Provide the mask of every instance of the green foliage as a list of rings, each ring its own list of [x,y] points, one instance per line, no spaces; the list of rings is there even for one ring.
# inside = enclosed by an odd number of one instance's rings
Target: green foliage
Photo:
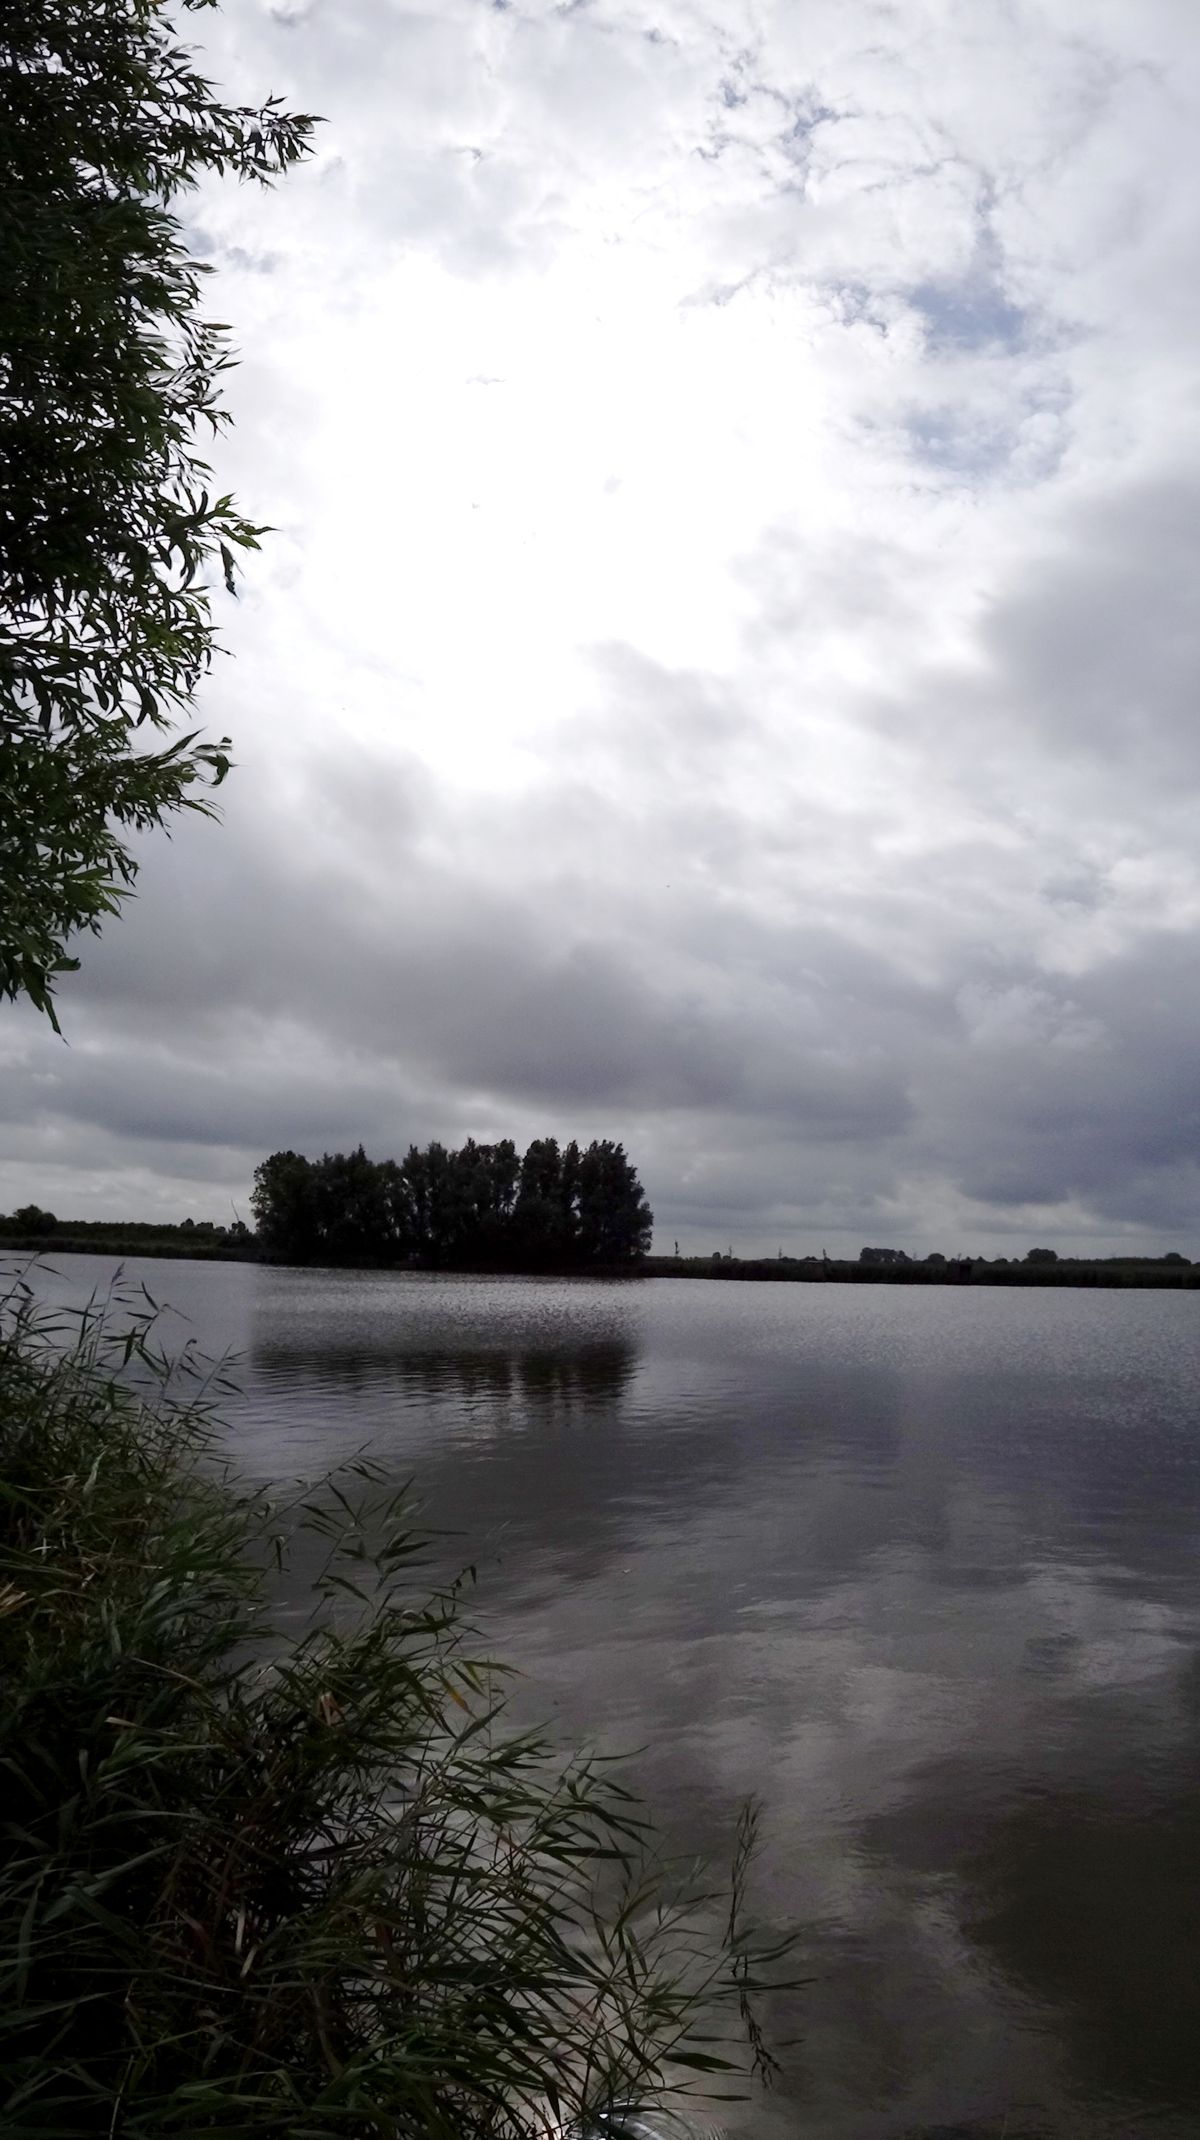
[[[609,1269],[638,1262],[649,1250],[653,1220],[636,1173],[621,1144],[596,1140],[582,1152],[574,1140],[561,1151],[555,1139],[534,1140],[520,1160],[510,1139],[484,1146],[471,1139],[456,1152],[434,1142],[423,1151],[412,1146],[403,1161],[372,1162],[362,1148],[312,1161],[289,1150],[274,1153],[257,1168],[252,1201],[260,1239],[268,1254],[294,1263],[407,1264],[436,1268]]]
[[[424,1550],[404,1504],[364,1465],[357,1509],[336,1486],[281,1515],[217,1475],[205,1399],[171,1387],[144,1312],[119,1325],[89,1312],[73,1345],[41,1325],[21,1288],[6,1303],[0,1363],[0,2120],[5,2136],[287,2135],[287,2139],[520,2140],[650,2096],[664,2081],[713,2087],[734,2070],[717,2016],[721,1999],[749,2023],[751,2053],[763,2062],[749,1996],[786,1944],[752,1940],[741,1927],[741,1890],[753,1823],[743,1822],[725,1931],[711,1937],[713,1897],[679,1891],[647,1857],[644,1815],[604,1761],[556,1763],[542,1738],[506,1727],[496,1668],[476,1653],[460,1583],[427,1596],[415,1586]],[[294,1534],[322,1557],[309,1624],[287,1641],[269,1621],[267,1566]]]
[[[256,547],[260,532],[214,484],[200,445],[227,421],[218,394],[231,360],[226,329],[198,312],[203,264],[190,257],[173,201],[209,171],[264,183],[306,153],[313,119],[284,112],[274,98],[259,108],[224,106],[175,41],[161,0],[12,0],[5,10],[0,96],[0,254],[0,813],[0,996],[26,996],[55,1021],[54,976],[77,965],[67,939],[118,911],[137,870],[127,839],[184,809],[213,814],[207,790],[226,775],[230,741],[204,742],[191,730],[151,745],[154,733],[179,728],[214,649],[208,577],[216,569],[232,592],[238,553]]]

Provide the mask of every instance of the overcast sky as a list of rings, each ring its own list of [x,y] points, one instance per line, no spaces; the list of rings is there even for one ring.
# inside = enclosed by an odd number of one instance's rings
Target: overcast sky
[[[217,188],[192,204],[213,315],[234,323],[241,358],[219,473],[275,532],[220,621],[229,652],[202,695],[206,727],[237,743],[224,822],[147,844],[138,900],[61,989],[66,1045],[25,1011],[4,1011],[0,1207],[32,1198],[64,1215],[229,1217],[265,1153],[540,1133],[624,1138],[656,1212],[659,1247],[740,1249],[1179,1247],[1200,1255],[1199,427],[1200,46],[1191,0],[231,0],[220,15],[182,18],[231,96],[271,92],[327,117],[312,164],[268,194]]]

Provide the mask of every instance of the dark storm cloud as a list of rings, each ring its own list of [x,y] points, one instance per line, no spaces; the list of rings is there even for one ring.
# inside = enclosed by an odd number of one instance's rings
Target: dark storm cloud
[[[209,1112],[224,1142],[260,1143],[271,1119],[288,1123],[287,1140],[381,1114],[381,1060],[402,1066],[409,1082],[437,1082],[450,1095],[474,1092],[546,1104],[559,1115],[578,1109],[746,1111],[844,1138],[895,1131],[909,1113],[901,1080],[880,1051],[885,1020],[903,1007],[877,960],[817,931],[781,934],[732,915],[708,928],[703,911],[683,903],[679,935],[690,940],[687,979],[648,975],[636,935],[643,898],[637,887],[597,911],[585,876],[546,909],[536,896],[498,895],[486,876],[474,881],[461,867],[393,847],[385,829],[373,849],[364,813],[355,855],[297,853],[283,824],[272,849],[259,822],[247,840],[237,822],[224,827],[224,899],[197,898],[191,876],[207,882],[209,828],[183,834],[169,856],[155,858],[142,900],[92,960],[76,1001],[90,1013],[89,1032],[161,1034],[164,1009],[171,1007],[170,1049],[211,1053],[231,1066],[204,1080],[192,1065],[163,1079],[151,1046],[132,1085],[123,1070],[80,1065],[98,1123],[153,1135],[168,1118],[187,1136]],[[57,1091],[69,1094],[81,1083],[73,1057],[59,1071]],[[854,988],[869,994],[873,983],[883,999],[878,1008],[847,1008]],[[247,1090],[245,1055],[262,1066],[263,1090]],[[286,1053],[270,1044],[280,1024],[297,1035]]]
[[[1070,514],[1053,547],[1031,557],[1020,580],[989,621],[984,642],[1004,680],[1004,715],[1035,730],[1043,743],[1111,759],[1135,760],[1138,785],[1200,776],[1200,729],[1194,715],[1200,679],[1200,617],[1194,595],[1200,572],[1200,477],[1194,471],[1160,475],[1090,498]]]
[[[1200,944],[1167,934],[1147,940],[1074,981],[1057,996],[1019,1004],[1019,1029],[1011,1040],[998,1032],[992,1045],[960,1057],[964,1096],[950,1095],[942,1132],[962,1141],[961,1186],[976,1200],[1001,1206],[1075,1199],[1103,1216],[1124,1221],[1194,1225],[1200,1182]]]

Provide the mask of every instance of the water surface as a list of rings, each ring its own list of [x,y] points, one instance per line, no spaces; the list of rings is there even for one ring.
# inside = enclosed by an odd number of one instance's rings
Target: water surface
[[[242,1395],[226,1409],[239,1462],[265,1481],[325,1471],[367,1446],[397,1479],[415,1476],[432,1521],[459,1534],[447,1552],[480,1562],[482,1611],[495,1649],[524,1668],[523,1706],[610,1745],[638,1747],[635,1774],[673,1844],[719,1848],[747,1791],[766,1807],[758,1901],[764,1912],[803,1924],[807,1987],[775,2021],[800,2037],[777,2095],[730,2122],[755,2140],[969,2140],[1196,2134],[1200,2119],[1200,1295],[1176,1293],[464,1279],[260,1270],[250,1265],[128,1264],[185,1315],[204,1348],[239,1352]],[[64,1257],[57,1291],[107,1281],[111,1264]]]

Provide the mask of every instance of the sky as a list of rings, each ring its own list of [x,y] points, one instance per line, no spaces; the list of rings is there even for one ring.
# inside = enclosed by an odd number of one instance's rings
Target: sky
[[[0,1208],[32,1199],[66,1217],[245,1217],[253,1166],[268,1153],[531,1135],[622,1138],[640,1171],[662,1249],[855,1253],[865,1243],[978,1254],[1200,1250],[1199,439],[1200,51],[1192,0],[230,0],[219,13],[182,18],[224,93],[241,102],[272,92],[325,118],[311,162],[268,192],[209,185],[186,208],[211,313],[236,329],[219,477],[272,533],[217,617],[224,647],[198,711],[236,746],[223,817],[144,842],[138,897],[61,988],[64,1041],[23,1008],[0,1016]]]

